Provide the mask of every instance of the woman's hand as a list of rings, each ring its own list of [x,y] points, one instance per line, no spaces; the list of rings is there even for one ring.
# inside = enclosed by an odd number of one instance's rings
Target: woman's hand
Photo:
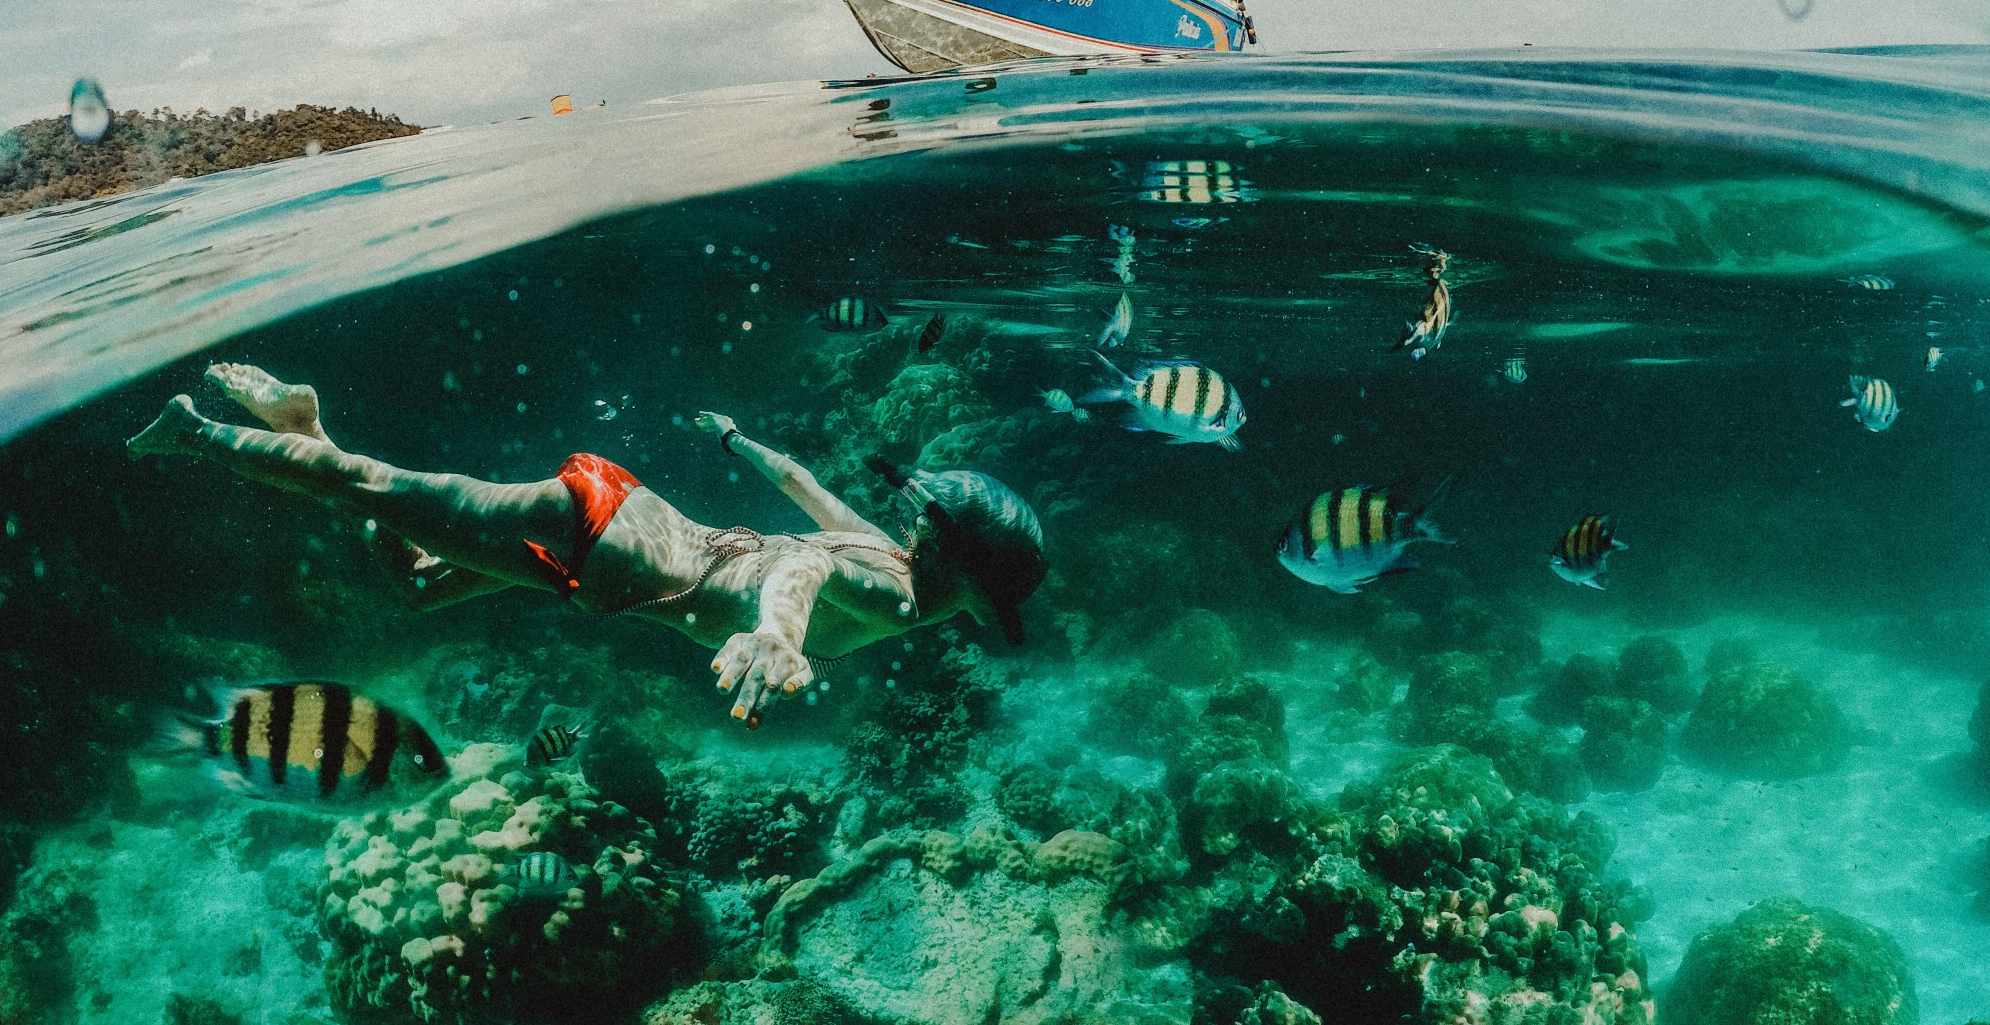
[[[735,421],[730,417],[723,414],[707,411],[700,411],[694,419],[694,423],[698,428],[723,436],[726,432],[736,430]]]
[[[792,694],[805,689],[812,680],[812,670],[799,647],[784,637],[768,631],[734,634],[721,649],[711,665],[718,676],[717,687],[729,693],[738,685],[737,699],[731,710],[732,717],[744,721],[749,728],[758,728],[761,710],[776,693]]]

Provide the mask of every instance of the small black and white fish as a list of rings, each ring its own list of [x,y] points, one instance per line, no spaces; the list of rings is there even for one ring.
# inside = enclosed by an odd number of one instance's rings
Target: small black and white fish
[[[1087,406],[1122,401],[1131,404],[1132,412],[1124,426],[1133,431],[1153,431],[1169,435],[1172,444],[1213,443],[1233,452],[1243,447],[1235,435],[1246,419],[1240,395],[1220,374],[1191,360],[1152,361],[1139,364],[1131,376],[1121,373],[1105,356],[1095,351],[1094,355],[1118,383],[1093,391],[1076,401]]]
[[[1853,396],[1840,402],[1841,407],[1853,407],[1856,420],[1870,431],[1878,433],[1887,430],[1899,416],[1901,410],[1895,390],[1891,384],[1882,379],[1853,375],[1848,382]]]
[[[1041,391],[1040,395],[1044,401],[1046,408],[1055,413],[1072,413],[1075,409],[1074,401],[1068,393],[1061,389],[1053,388]]]
[[[917,341],[917,352],[923,354],[932,350],[942,338],[946,330],[947,322],[945,315],[935,314],[924,327]]]
[[[1934,371],[1947,355],[1940,347],[1930,347],[1927,352],[1925,366],[1926,370],[1930,372]]]
[[[1128,294],[1123,291],[1100,335],[1097,343],[1099,348],[1114,348],[1124,342],[1130,333],[1133,317],[1133,308]]]
[[[177,716],[165,726],[163,743],[174,751],[202,755],[210,761],[218,778],[230,789],[247,795],[296,802],[347,806],[412,801],[448,780],[450,768],[430,732],[414,719],[340,684],[325,682],[288,682],[242,687],[216,696],[222,715],[206,722]]]
[[[500,880],[516,887],[522,900],[539,901],[558,899],[579,884],[578,876],[570,864],[558,854],[545,851],[536,851],[506,866],[500,872]]]
[[[823,329],[836,332],[851,331],[872,331],[887,325],[889,320],[880,304],[860,296],[845,296],[831,302],[817,314]]]
[[[1528,378],[1525,358],[1516,356],[1506,360],[1502,366],[1501,375],[1508,382],[1517,385],[1524,383]]]
[[[1855,287],[1878,291],[1895,289],[1896,285],[1893,279],[1882,275],[1868,273],[1840,279],[1840,283]]]
[[[567,759],[573,756],[579,743],[588,737],[583,727],[563,724],[551,724],[540,729],[533,734],[526,744],[526,761],[528,766],[534,767],[547,766]]]
[[[1616,538],[1608,515],[1588,515],[1564,532],[1559,542],[1550,553],[1550,568],[1559,576],[1568,582],[1600,590],[1604,590],[1607,571],[1606,560],[1613,552],[1628,549],[1628,544]]]
[[[1383,488],[1357,485],[1331,489],[1320,494],[1289,523],[1275,548],[1279,563],[1302,580],[1342,594],[1352,594],[1379,577],[1413,570],[1418,565],[1405,554],[1409,544],[1421,541],[1452,543],[1427,517],[1423,508],[1412,508]]]

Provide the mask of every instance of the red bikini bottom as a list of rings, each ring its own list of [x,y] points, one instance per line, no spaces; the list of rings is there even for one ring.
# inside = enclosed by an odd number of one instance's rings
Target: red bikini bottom
[[[562,465],[557,475],[570,494],[575,514],[574,540],[569,560],[564,561],[545,546],[528,539],[523,542],[541,564],[556,590],[569,599],[581,586],[578,576],[590,551],[630,493],[642,485],[631,473],[597,454],[572,454]]]

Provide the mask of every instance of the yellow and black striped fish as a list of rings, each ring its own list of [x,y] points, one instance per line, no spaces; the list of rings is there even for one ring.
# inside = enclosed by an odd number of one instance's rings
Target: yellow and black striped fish
[[[1606,561],[1611,553],[1629,548],[1626,543],[1616,538],[1608,515],[1586,515],[1566,531],[1550,554],[1550,568],[1565,581],[1603,590],[1607,571]]]
[[[1133,411],[1126,424],[1129,430],[1165,433],[1177,444],[1208,442],[1234,452],[1243,447],[1235,435],[1246,419],[1240,393],[1218,372],[1189,360],[1157,361],[1140,364],[1131,376],[1122,373],[1096,349],[1094,355],[1119,383],[1089,393],[1078,401],[1080,405],[1120,401],[1130,402]]]
[[[515,885],[521,898],[528,900],[549,900],[565,896],[568,891],[579,884],[577,873],[567,861],[559,855],[548,851],[535,851],[500,870],[500,880]]]
[[[818,317],[824,329],[835,332],[854,331],[873,331],[888,324],[889,320],[880,304],[860,296],[844,296],[833,301],[820,311]]]
[[[1854,408],[1855,418],[1869,430],[1876,433],[1887,430],[1899,416],[1901,409],[1894,387],[1883,379],[1853,375],[1848,382],[1852,397],[1842,401],[1841,406]]]
[[[419,722],[337,683],[299,682],[261,685],[234,690],[221,698],[222,717],[174,729],[177,744],[208,756],[229,786],[262,795],[289,799],[349,802],[416,796],[447,780],[450,768],[434,739]]]
[[[527,765],[535,767],[548,765],[567,759],[574,754],[578,742],[585,737],[581,728],[558,724],[545,727],[534,733],[527,745]]]
[[[1382,576],[1417,568],[1404,552],[1413,541],[1449,542],[1423,514],[1394,497],[1387,489],[1357,485],[1331,489],[1320,494],[1290,523],[1280,539],[1276,552],[1282,565],[1303,580],[1345,594],[1358,593],[1360,587]]]

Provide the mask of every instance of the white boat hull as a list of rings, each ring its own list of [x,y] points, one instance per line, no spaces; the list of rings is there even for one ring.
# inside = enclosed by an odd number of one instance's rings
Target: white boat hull
[[[1186,48],[1131,45],[1064,32],[943,0],[845,0],[862,27],[883,55],[910,73],[920,74],[982,64],[1045,56],[1074,56],[1107,53],[1147,53]]]

